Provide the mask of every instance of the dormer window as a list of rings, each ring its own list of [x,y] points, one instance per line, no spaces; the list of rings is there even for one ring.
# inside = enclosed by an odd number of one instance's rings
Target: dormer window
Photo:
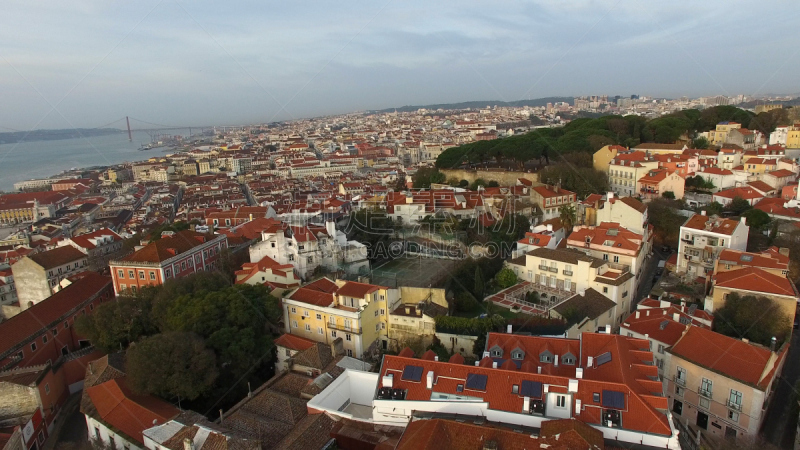
[[[570,353],[566,353],[562,358],[562,363],[566,365],[575,365],[576,361],[576,360],[575,356]]]
[[[503,353],[503,349],[496,345],[490,349],[490,356],[495,357],[502,357]]]
[[[553,361],[553,355],[552,353],[548,351],[543,351],[545,352],[540,353],[540,362],[545,363],[552,363]]]
[[[518,348],[515,348],[511,353],[511,358],[515,360],[520,360],[524,359],[524,351]]]

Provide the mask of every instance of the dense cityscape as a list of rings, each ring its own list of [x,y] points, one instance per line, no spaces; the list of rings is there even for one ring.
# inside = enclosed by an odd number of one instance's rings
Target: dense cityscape
[[[573,97],[531,105],[443,105],[365,112],[248,126],[204,129],[194,134],[163,137],[142,148],[140,161],[68,170],[52,177],[22,181],[0,197],[0,443],[4,449],[79,448],[174,450],[224,449],[619,448],[782,448],[795,442],[800,361],[794,344],[800,260],[800,99],[789,97],[722,96],[670,99],[634,95]]]

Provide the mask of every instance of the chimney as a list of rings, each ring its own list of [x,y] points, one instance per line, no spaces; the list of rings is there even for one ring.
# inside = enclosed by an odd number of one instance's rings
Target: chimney
[[[775,336],[774,335],[771,339],[770,344],[770,350],[775,353],[777,341]]]
[[[789,257],[789,249],[784,247],[779,248],[779,254]]]
[[[605,334],[611,334],[611,325],[606,325],[605,328]]]
[[[638,309],[635,313],[636,320],[637,319],[641,318],[640,317],[640,312]]]
[[[614,193],[612,192],[608,192],[607,195],[607,200],[610,200],[614,198]]]
[[[576,368],[576,378],[578,379],[582,379],[583,377],[583,368]]]
[[[509,324],[507,326],[507,334],[512,334],[512,326],[513,325]]]
[[[437,362],[439,361],[439,357],[438,355],[434,355],[434,361],[438,361]]]
[[[383,377],[383,379],[382,383],[383,387],[392,388],[393,386],[393,374],[388,374]]]
[[[742,225],[746,225],[746,218],[747,217],[743,216],[740,219],[740,223],[741,221]]]
[[[702,216],[706,216],[706,210],[702,210],[701,213]]]
[[[559,363],[559,355],[554,355],[554,366],[557,367],[558,367]]]
[[[411,307],[407,306],[405,308],[405,313],[406,315],[410,315],[410,308]]]
[[[479,361],[475,361],[475,364],[474,364],[476,367],[479,366]]]
[[[427,389],[432,389],[434,380],[434,372],[431,370],[427,372],[426,379],[426,385]]]
[[[188,438],[184,438],[183,443],[184,450],[194,450],[194,446],[192,440]]]
[[[741,342],[748,343],[749,343],[749,339],[745,338],[740,339],[743,341]]]
[[[541,374],[541,366],[537,366],[537,374]]]
[[[650,310],[648,309],[646,312],[646,316],[649,317]]]
[[[662,315],[666,315],[667,314],[667,310],[665,309],[663,310],[662,311]]]
[[[527,412],[530,411],[530,398],[529,396],[525,396],[523,399],[523,412]]]
[[[493,366],[491,367],[496,369],[498,366],[498,365],[497,361],[493,361],[492,365]]]
[[[575,413],[576,415],[580,413],[581,409],[581,401],[580,399],[576,399],[575,404]]]
[[[675,322],[679,322],[680,320],[680,314],[676,312],[677,313],[673,313],[673,319]]]
[[[552,232],[553,230],[553,226],[552,224],[548,224],[546,225],[546,229],[548,232]]]
[[[587,367],[591,368],[593,365],[593,358],[592,356],[588,356],[587,359]]]

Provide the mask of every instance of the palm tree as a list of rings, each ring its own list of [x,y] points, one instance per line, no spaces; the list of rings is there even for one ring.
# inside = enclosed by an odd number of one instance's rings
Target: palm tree
[[[559,216],[560,220],[566,231],[567,235],[571,234],[572,229],[575,224],[576,220],[576,211],[574,206],[570,204],[566,204],[559,208]]]

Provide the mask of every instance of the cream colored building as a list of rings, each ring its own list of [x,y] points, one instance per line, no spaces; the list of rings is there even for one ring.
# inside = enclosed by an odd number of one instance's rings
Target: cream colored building
[[[400,300],[395,308],[389,312],[388,331],[389,348],[399,351],[413,341],[420,340],[419,344],[425,347],[431,344],[436,331],[435,318],[439,316],[448,314],[448,303],[445,297],[445,290],[441,289],[406,287],[400,287]]]
[[[708,140],[710,144],[716,146],[720,146],[727,140],[728,134],[732,129],[741,128],[741,124],[736,122],[725,121],[717,124],[715,130],[708,131]]]
[[[689,424],[692,430],[720,437],[734,439],[746,436],[756,436],[762,424],[776,378],[780,374],[788,348],[787,344],[776,352],[764,347],[722,335],[701,327],[691,326],[675,344],[666,351],[667,355],[664,382],[673,418]]]
[[[638,194],[637,181],[651,170],[658,168],[658,161],[647,156],[642,152],[633,152],[626,154],[618,154],[616,158],[612,159],[607,170],[609,178],[610,187],[614,193],[620,196],[634,196]]]
[[[715,260],[723,249],[746,250],[749,228],[745,223],[745,219],[737,220],[705,216],[706,212],[702,210],[701,214],[696,214],[687,220],[681,228],[678,251],[677,272],[694,277],[704,277],[712,272]]]

